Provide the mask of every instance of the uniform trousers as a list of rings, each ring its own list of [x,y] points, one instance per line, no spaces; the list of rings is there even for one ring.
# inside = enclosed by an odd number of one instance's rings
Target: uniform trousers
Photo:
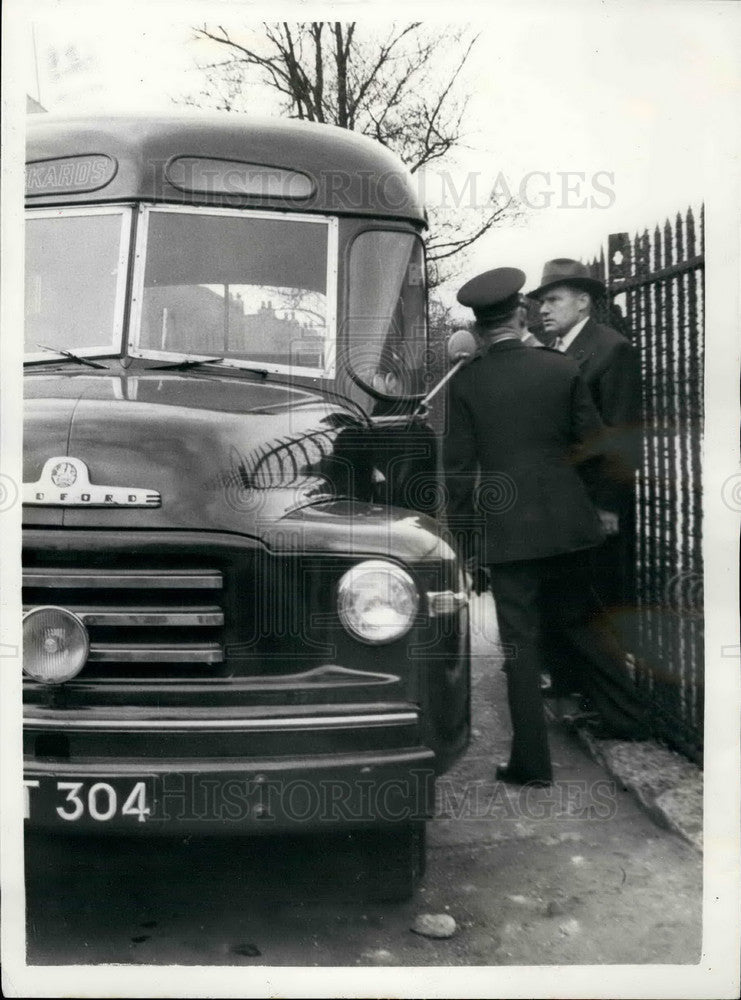
[[[542,666],[541,631],[542,623],[542,559],[493,564],[489,566],[490,583],[496,606],[500,638],[504,654],[504,670],[506,674],[508,703],[513,734],[508,768],[511,773],[523,781],[552,781],[552,771],[540,681]]]
[[[541,674],[552,667],[562,676],[571,673],[578,688],[586,694],[601,717],[605,729],[616,738],[640,738],[648,735],[646,712],[636,694],[618,638],[602,614],[591,584],[590,549],[546,558],[489,565],[491,587],[496,605],[507,678],[508,700],[513,732],[509,769],[525,780],[551,780],[551,766],[541,692]]]

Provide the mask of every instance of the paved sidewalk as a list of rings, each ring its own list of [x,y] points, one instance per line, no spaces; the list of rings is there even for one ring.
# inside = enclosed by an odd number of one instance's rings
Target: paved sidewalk
[[[598,739],[583,729],[578,735],[581,742],[593,758],[626,790],[631,792],[658,825],[676,832],[701,852],[703,848],[703,774],[701,768],[654,740],[634,741]],[[490,642],[494,607],[490,594],[475,599],[472,606],[474,630],[487,631]],[[546,712],[549,717],[552,732],[562,728],[546,702]]]

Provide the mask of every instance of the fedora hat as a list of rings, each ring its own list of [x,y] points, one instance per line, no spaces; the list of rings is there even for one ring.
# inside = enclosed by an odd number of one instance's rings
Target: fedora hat
[[[593,295],[602,296],[606,295],[606,288],[603,282],[591,276],[586,266],[580,262],[569,258],[559,258],[548,261],[544,266],[540,286],[528,295],[539,297],[548,289],[560,285],[566,285],[586,291]]]

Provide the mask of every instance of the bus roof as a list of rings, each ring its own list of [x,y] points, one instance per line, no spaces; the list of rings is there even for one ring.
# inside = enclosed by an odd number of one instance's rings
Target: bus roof
[[[427,220],[410,173],[393,153],[365,136],[337,127],[290,120],[248,117],[234,113],[191,113],[152,116],[134,115],[60,117],[55,115],[36,115],[28,117],[26,186],[29,205],[104,203],[137,200],[160,202],[246,207],[405,219],[423,225]]]

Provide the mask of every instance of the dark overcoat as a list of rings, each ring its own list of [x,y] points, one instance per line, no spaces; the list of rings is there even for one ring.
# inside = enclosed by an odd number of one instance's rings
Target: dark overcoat
[[[585,469],[592,499],[598,507],[622,514],[631,503],[634,474],[641,460],[641,376],[639,354],[629,340],[610,327],[589,319],[564,353],[577,363],[607,430],[602,448],[603,456]]]
[[[448,430],[443,444],[450,529],[470,546],[471,538],[479,538],[479,561],[493,563],[539,559],[598,546],[603,537],[600,521],[577,468],[577,462],[593,455],[605,430],[577,365],[562,354],[549,350],[531,350],[515,338],[496,342],[454,376],[449,387]]]

